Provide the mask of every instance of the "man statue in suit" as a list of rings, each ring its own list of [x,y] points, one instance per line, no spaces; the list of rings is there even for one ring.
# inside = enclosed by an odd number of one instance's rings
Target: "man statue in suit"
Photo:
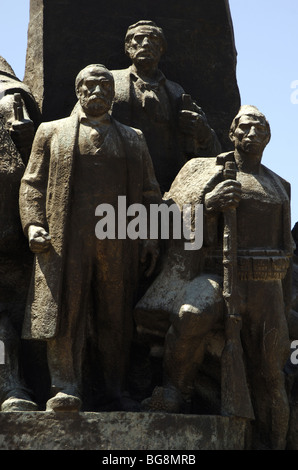
[[[125,409],[125,382],[133,324],[132,317],[133,298],[137,283],[139,259],[148,255],[154,265],[158,252],[157,241],[145,240],[140,250],[139,240],[113,237],[98,239],[95,233],[96,220],[95,209],[101,204],[107,204],[117,210],[118,196],[126,196],[127,205],[160,203],[161,196],[145,141],[141,132],[119,123],[110,116],[109,111],[114,94],[114,82],[112,74],[103,65],[95,64],[84,68],[76,77],[76,92],[79,102],[75,113],[64,119],[41,124],[36,135],[27,169],[21,183],[20,196],[20,211],[23,228],[28,237],[31,249],[36,255],[23,330],[23,337],[46,340],[48,347],[48,360],[53,397],[47,401],[47,410],[79,410],[82,402],[81,388],[83,351],[86,341],[87,311],[92,310],[93,326],[100,355],[98,374],[103,373],[106,395],[116,410]]]
[[[158,67],[159,62],[166,49],[166,41],[162,29],[153,22],[143,20],[129,27],[125,39],[125,50],[133,64],[127,69],[112,71],[115,82],[115,95],[112,108],[112,115],[121,122],[142,130],[146,140],[153,163],[156,176],[162,193],[169,190],[171,184],[179,171],[189,157],[200,156],[215,156],[222,150],[214,130],[209,126],[206,116],[202,110],[183,89],[180,85],[167,79]]]

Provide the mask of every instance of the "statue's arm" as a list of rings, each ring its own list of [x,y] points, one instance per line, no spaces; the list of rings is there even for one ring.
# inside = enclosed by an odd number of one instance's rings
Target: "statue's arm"
[[[181,132],[184,134],[185,146],[185,152],[190,154],[192,156],[215,156],[221,153],[221,145],[214,130],[211,127],[204,112],[190,96],[183,93],[181,98],[182,106],[179,115],[179,124]]]
[[[25,172],[21,181],[19,198],[20,214],[22,224],[25,235],[28,236],[28,231],[30,226],[34,226],[42,228],[47,232],[46,202],[50,155],[50,130],[48,124],[41,124],[38,129],[33,142],[31,154]]]
[[[143,166],[143,203],[148,211],[151,204],[158,204],[162,203],[162,196],[160,190],[159,185],[156,179],[155,173],[151,157],[143,134],[139,130],[139,136],[142,154]]]

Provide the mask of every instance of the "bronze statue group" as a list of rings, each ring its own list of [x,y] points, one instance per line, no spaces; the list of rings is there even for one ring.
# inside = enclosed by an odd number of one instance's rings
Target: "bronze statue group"
[[[291,409],[283,370],[291,353],[287,318],[291,309],[291,277],[293,249],[290,215],[290,185],[260,162],[270,138],[270,126],[265,116],[254,106],[242,106],[232,122],[229,137],[235,149],[222,153],[221,145],[204,112],[179,85],[166,78],[158,66],[167,45],[162,29],[151,21],[141,21],[128,27],[124,48],[131,61],[129,69],[109,71],[103,64],[91,64],[79,72],[75,80],[77,102],[70,117],[42,123],[31,94],[3,60],[1,82],[3,97],[0,102],[3,162],[1,172],[13,179],[14,192],[2,196],[13,201],[14,210],[8,223],[1,225],[1,250],[7,263],[2,276],[0,334],[6,348],[7,360],[0,373],[2,411],[33,411],[39,409],[34,396],[22,379],[15,347],[20,338],[45,342],[50,380],[46,410],[51,412],[84,410],[84,385],[83,366],[90,330],[100,359],[98,367],[104,386],[104,395],[112,410],[182,413],[196,413],[205,406],[214,413],[245,418],[252,422],[255,448],[285,449]],[[125,196],[130,204],[157,204],[174,202],[180,209],[184,204],[203,205],[203,247],[199,250],[184,250],[184,240],[96,239],[94,210],[101,203],[116,207],[119,196]],[[161,365],[161,380],[149,384],[143,397],[140,392],[142,381],[141,373],[157,354]],[[131,389],[131,368],[140,384],[138,396]],[[132,350],[137,354],[142,348],[144,364],[136,366]],[[10,269],[10,259],[21,259],[27,259]],[[25,267],[31,276],[21,276]]]

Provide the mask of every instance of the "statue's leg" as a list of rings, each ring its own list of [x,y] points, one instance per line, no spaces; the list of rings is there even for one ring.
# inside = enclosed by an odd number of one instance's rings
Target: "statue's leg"
[[[64,277],[63,296],[61,315],[57,336],[47,342],[47,353],[49,370],[51,379],[51,394],[54,395],[47,403],[48,410],[65,408],[71,410],[76,410],[80,408],[81,404],[82,370],[83,352],[86,336],[86,328],[88,305],[88,295],[90,291],[91,275],[91,261],[88,249],[86,250],[78,237],[76,241],[74,239],[69,245]]]
[[[21,376],[19,361],[19,355],[20,337],[14,327],[11,320],[10,315],[7,311],[3,311],[0,316],[0,339],[4,355],[3,360],[0,365],[0,397],[2,404],[1,411],[33,411],[37,410],[37,406],[33,401],[30,392],[26,387]]]
[[[128,379],[129,357],[133,330],[132,307],[132,286],[125,275],[126,271],[125,259],[123,252],[123,246],[126,242],[121,240],[116,245],[114,240],[105,240],[97,243],[94,276],[94,281],[93,300],[94,298],[97,337],[96,341],[98,345],[100,364],[102,368],[105,385],[105,391],[107,399],[113,409],[134,411],[137,405],[128,397]]]
[[[259,442],[273,449],[285,449],[289,418],[289,406],[283,370],[290,353],[290,342],[284,308],[282,285],[280,281],[252,281],[244,282],[239,283],[242,294],[246,307],[242,315],[243,322],[242,331],[243,350],[245,354],[249,381],[251,385],[252,398],[256,419],[255,429],[257,446]]]
[[[204,358],[205,348],[204,338],[212,329],[221,324],[223,316],[223,301],[221,288],[217,282],[212,282],[203,276],[191,282],[185,292],[181,294],[181,298],[184,302],[176,314],[172,314],[172,322],[165,339],[165,344],[163,364],[163,389],[158,388],[154,391],[152,397],[144,401],[143,406],[147,409],[154,409],[159,407],[165,411],[178,412],[183,408],[185,402],[191,401],[194,391],[194,383],[198,369]]]

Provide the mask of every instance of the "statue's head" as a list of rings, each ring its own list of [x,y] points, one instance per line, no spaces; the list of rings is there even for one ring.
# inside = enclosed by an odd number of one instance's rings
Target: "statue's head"
[[[265,116],[255,106],[247,105],[240,106],[240,108],[231,125],[229,134],[230,140],[234,143],[235,149],[241,150],[241,152],[247,153],[258,154],[262,155],[264,149],[269,142],[271,137],[271,133],[269,124]]]
[[[76,94],[83,109],[86,113],[92,116],[100,116],[109,111],[114,97],[114,79],[112,74],[103,64],[91,64],[80,71],[76,78],[75,85]]]
[[[165,52],[167,47],[166,40],[163,33],[163,30],[152,21],[146,20],[142,20],[128,27],[125,39],[125,51],[135,65],[143,62],[150,63],[157,65],[161,57]]]

